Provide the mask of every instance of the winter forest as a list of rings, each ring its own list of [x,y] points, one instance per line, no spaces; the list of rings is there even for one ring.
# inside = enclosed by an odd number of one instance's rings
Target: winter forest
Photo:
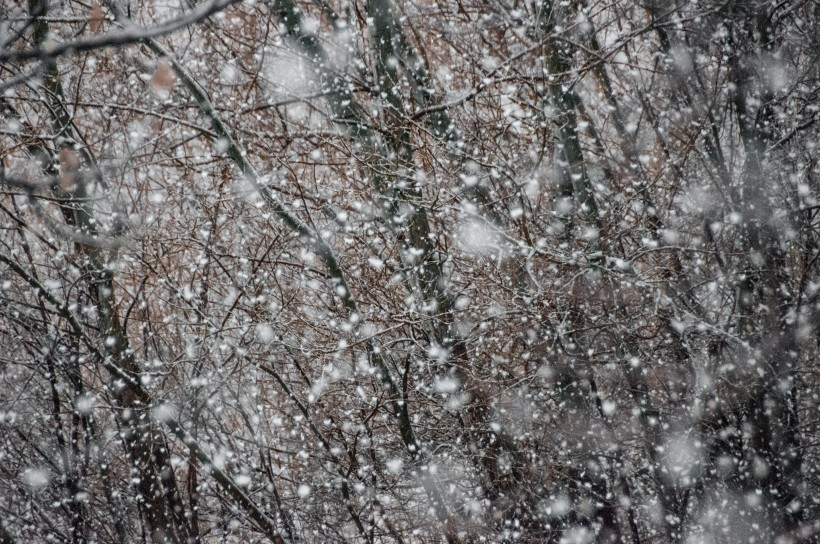
[[[9,0],[0,2],[0,543],[314,543],[799,544],[820,540],[820,2],[807,0]]]

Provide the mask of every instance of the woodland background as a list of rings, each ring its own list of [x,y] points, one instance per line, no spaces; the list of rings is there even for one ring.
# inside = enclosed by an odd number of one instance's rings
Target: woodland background
[[[32,1],[0,5],[0,543],[435,542],[671,543],[814,542],[820,532],[818,334],[820,330],[818,117],[820,81],[820,4],[815,1],[256,0]]]

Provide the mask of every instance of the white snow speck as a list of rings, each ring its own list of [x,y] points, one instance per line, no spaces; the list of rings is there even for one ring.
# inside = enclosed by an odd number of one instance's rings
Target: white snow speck
[[[33,490],[41,489],[49,485],[51,479],[47,470],[40,468],[29,468],[24,471],[21,476],[26,485]]]
[[[469,220],[462,223],[458,228],[456,241],[460,249],[468,253],[476,255],[482,255],[498,249],[501,241],[498,233],[484,222],[479,220]]]
[[[400,474],[402,470],[403,466],[403,461],[398,458],[394,458],[387,461],[386,466],[389,471],[394,474]]]
[[[256,326],[255,330],[255,334],[256,338],[260,343],[269,344],[274,340],[275,336],[275,332],[271,325],[265,323],[261,323]]]
[[[89,394],[81,394],[76,397],[74,401],[74,405],[77,412],[82,415],[87,415],[92,411],[96,404],[96,400],[94,396]]]
[[[459,384],[457,380],[451,377],[445,377],[436,380],[434,384],[434,388],[436,392],[444,394],[452,393],[458,390]]]
[[[153,407],[151,411],[151,417],[153,421],[160,422],[166,422],[172,420],[176,416],[177,412],[176,408],[172,405],[168,403],[162,403]]]

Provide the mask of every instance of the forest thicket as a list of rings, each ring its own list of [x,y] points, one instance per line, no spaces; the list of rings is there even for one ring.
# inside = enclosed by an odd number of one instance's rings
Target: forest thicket
[[[598,0],[553,2],[549,0],[13,0],[0,3],[0,543],[317,543],[809,543],[820,539],[820,197],[820,3],[806,0]]]

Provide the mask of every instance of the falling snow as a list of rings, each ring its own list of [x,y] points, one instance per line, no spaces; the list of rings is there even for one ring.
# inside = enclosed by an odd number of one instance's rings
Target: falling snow
[[[795,1],[682,2],[459,0],[107,2],[0,2],[0,543],[332,543],[795,544],[820,540],[820,370],[820,179],[818,106],[820,17],[816,3]]]

